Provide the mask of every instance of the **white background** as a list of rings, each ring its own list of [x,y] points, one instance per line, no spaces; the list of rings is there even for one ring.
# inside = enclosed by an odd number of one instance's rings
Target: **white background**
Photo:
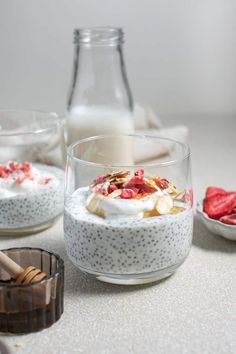
[[[0,0],[0,108],[33,108],[55,110],[62,113],[65,108],[72,67],[73,49],[73,29],[77,27],[102,25],[123,26],[126,35],[125,56],[130,82],[135,99],[142,102],[150,103],[160,115],[219,115],[223,116],[236,113],[236,1],[230,0],[98,0]]]

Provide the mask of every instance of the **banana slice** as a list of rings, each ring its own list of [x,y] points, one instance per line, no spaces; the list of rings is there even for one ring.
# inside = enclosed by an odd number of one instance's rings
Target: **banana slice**
[[[105,217],[104,212],[102,208],[102,196],[97,193],[92,193],[94,194],[91,194],[87,201],[87,203],[86,207],[89,212],[97,215],[103,218]]]
[[[168,214],[173,206],[173,200],[170,195],[164,195],[159,197],[158,196],[156,207],[157,212],[162,215]]]

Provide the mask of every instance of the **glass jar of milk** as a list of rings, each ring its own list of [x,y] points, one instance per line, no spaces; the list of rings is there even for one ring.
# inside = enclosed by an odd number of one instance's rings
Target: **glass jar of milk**
[[[123,55],[123,50],[124,34],[121,28],[97,27],[99,28],[92,28],[76,29],[74,33],[75,54],[74,59],[73,73],[67,108],[68,145],[78,140],[92,136],[111,134],[131,134],[134,132],[133,113],[133,104],[132,97],[128,82]],[[119,154],[125,154],[129,151],[123,151],[128,148],[120,146]]]

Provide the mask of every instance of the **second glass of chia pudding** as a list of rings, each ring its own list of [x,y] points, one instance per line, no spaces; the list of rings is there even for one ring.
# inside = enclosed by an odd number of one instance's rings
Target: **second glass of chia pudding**
[[[173,140],[154,137],[133,135],[115,135],[94,137],[82,140],[70,146],[68,150],[66,174],[66,190],[64,218],[64,233],[67,252],[71,260],[80,270],[89,274],[102,281],[118,284],[139,284],[152,282],[171,275],[184,262],[191,248],[193,222],[190,159],[190,152],[188,146]],[[127,148],[126,162],[129,155],[130,164],[122,165],[124,157],[118,153],[121,145]],[[99,164],[95,162],[95,155],[99,156]]]
[[[33,111],[2,110],[0,113],[0,235],[13,235],[31,233],[43,230],[52,225],[57,218],[62,214],[64,206],[64,179],[63,162],[65,149],[63,127],[63,123],[56,113]]]

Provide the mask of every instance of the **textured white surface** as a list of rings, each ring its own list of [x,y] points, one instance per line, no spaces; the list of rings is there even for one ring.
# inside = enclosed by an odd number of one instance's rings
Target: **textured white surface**
[[[91,280],[72,266],[65,253],[61,221],[48,231],[33,236],[14,238],[0,238],[0,248],[19,246],[33,246],[45,248],[58,253],[64,258],[66,269],[65,300],[65,311],[60,321],[50,328],[39,333],[21,336],[1,336],[1,340],[8,345],[12,353],[27,354],[94,354],[134,354],[159,353],[163,354],[218,353],[232,354],[236,352],[236,243],[213,235],[196,218],[192,251],[183,266],[171,277],[159,283],[151,285],[131,287],[112,286]],[[236,189],[235,178],[236,173],[235,160],[236,142],[235,137],[236,119],[222,120],[197,118],[189,121],[191,134],[191,144],[193,156],[193,167],[194,185],[197,199],[201,198],[207,185],[214,184],[231,189]]]

